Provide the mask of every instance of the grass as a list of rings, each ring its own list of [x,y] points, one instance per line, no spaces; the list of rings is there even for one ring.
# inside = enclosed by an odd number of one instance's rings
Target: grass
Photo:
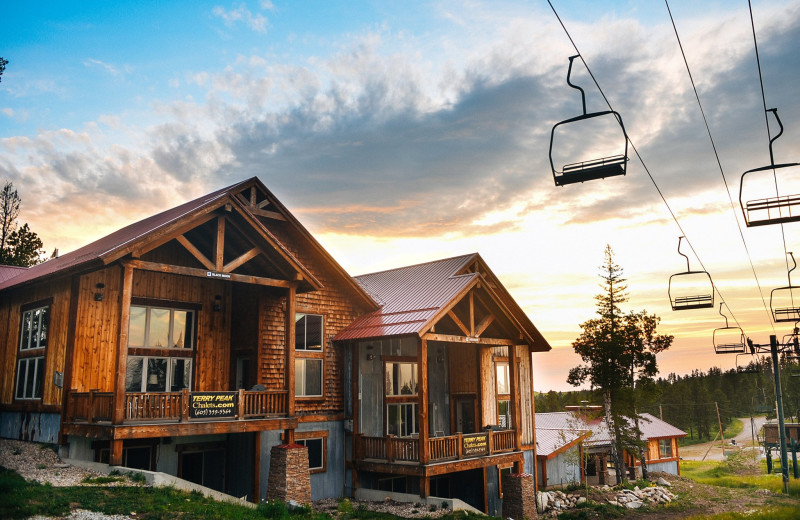
[[[316,512],[307,507],[291,511],[281,502],[262,503],[256,508],[218,501],[204,497],[200,492],[185,492],[170,488],[159,488],[131,486],[99,487],[95,485],[83,486],[59,487],[27,481],[14,471],[0,467],[0,519],[20,519],[38,515],[54,517],[67,516],[76,504],[80,504],[80,508],[101,513],[134,516],[142,520],[221,520],[226,519],[249,520],[331,520],[330,516],[324,513]],[[362,507],[354,508],[349,500],[344,499],[339,505],[337,518],[341,520],[398,520],[394,515],[373,512]],[[457,510],[439,518],[443,520],[491,520],[493,518]],[[87,483],[96,484],[121,477],[113,476],[87,479]]]
[[[730,512],[711,515],[706,515],[692,516],[687,520],[737,520],[741,519],[754,520],[796,520],[800,514],[800,506],[796,507],[792,506],[781,507],[769,508],[758,511]]]
[[[735,437],[741,433],[744,428],[744,424],[741,420],[737,419],[733,419],[727,426],[724,430],[724,435],[725,439],[731,439]]]
[[[735,454],[723,462],[707,461],[681,461],[681,475],[701,483],[729,488],[746,489],[767,489],[775,493],[783,493],[783,483],[781,474],[767,474],[763,463],[749,469],[745,459],[747,455]],[[789,479],[789,496],[800,499],[800,480]]]

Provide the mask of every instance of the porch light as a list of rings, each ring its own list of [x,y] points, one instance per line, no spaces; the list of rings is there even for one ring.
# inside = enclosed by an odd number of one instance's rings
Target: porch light
[[[96,291],[94,294],[94,300],[97,301],[103,301],[104,297],[104,287],[105,287],[104,283],[101,282],[96,284]]]

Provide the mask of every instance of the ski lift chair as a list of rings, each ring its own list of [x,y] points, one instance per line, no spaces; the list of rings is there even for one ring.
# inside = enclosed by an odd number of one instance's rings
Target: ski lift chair
[[[796,322],[800,321],[800,286],[793,286],[791,282],[791,273],[796,267],[796,262],[791,251],[787,253],[792,258],[793,266],[788,272],[789,284],[790,285],[773,289],[770,295],[770,307],[773,317],[773,322]]]
[[[712,336],[714,348],[716,354],[737,354],[737,363],[739,354],[746,353],[747,349],[745,335],[740,327],[733,327],[729,326],[728,319],[722,312],[722,307],[723,303],[720,303],[720,308],[719,313],[725,320],[727,326],[715,329]]]
[[[750,227],[791,222],[800,220],[800,193],[781,196],[777,191],[778,177],[785,177],[797,176],[800,169],[800,163],[793,163],[775,164],[773,152],[773,142],[783,134],[783,126],[777,113],[777,109],[773,108],[766,112],[773,112],[781,131],[769,141],[770,165],[749,170],[743,173],[740,180],[740,188],[739,199],[746,225]],[[756,185],[761,185],[771,189],[774,185],[776,192],[775,196],[744,201],[743,193],[745,185],[745,178],[748,174],[752,183],[754,177]],[[773,178],[759,173],[773,171]]]
[[[688,257],[679,250],[683,236],[679,237],[678,253],[686,258],[687,272],[673,274],[669,280],[668,293],[673,310],[687,310],[714,307],[714,285],[709,273],[705,271],[691,271]]]
[[[583,114],[557,123],[552,129],[549,153],[551,168],[556,186],[560,186],[626,174],[628,158],[628,138],[620,114],[612,110],[591,113],[587,113],[585,94],[584,90],[570,81],[571,72],[574,59],[581,55],[570,56],[567,78],[567,85],[581,91]],[[556,131],[562,125],[582,126],[591,119],[599,120],[601,118],[607,119],[613,118],[621,130],[624,143],[624,153],[605,157],[574,162],[564,165],[560,170],[556,168],[553,156],[553,150]]]

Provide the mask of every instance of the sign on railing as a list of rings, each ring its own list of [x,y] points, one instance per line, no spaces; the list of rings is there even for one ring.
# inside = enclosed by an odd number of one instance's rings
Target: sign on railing
[[[463,435],[462,440],[463,445],[462,448],[462,455],[465,457],[484,456],[489,455],[489,432],[479,434]]]
[[[236,418],[237,392],[191,392],[189,395],[189,418]]]

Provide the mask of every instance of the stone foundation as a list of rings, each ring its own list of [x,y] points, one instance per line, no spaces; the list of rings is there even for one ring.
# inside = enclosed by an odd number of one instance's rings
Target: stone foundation
[[[275,445],[271,450],[271,456],[266,500],[281,500],[285,502],[294,501],[300,504],[311,504],[310,475],[308,464],[308,452],[306,447],[298,444]]]
[[[512,518],[515,520],[534,519],[538,518],[536,508],[536,494],[533,483],[533,477],[529,474],[521,473],[519,474],[510,474],[503,482],[503,509],[502,513],[504,518]]]

